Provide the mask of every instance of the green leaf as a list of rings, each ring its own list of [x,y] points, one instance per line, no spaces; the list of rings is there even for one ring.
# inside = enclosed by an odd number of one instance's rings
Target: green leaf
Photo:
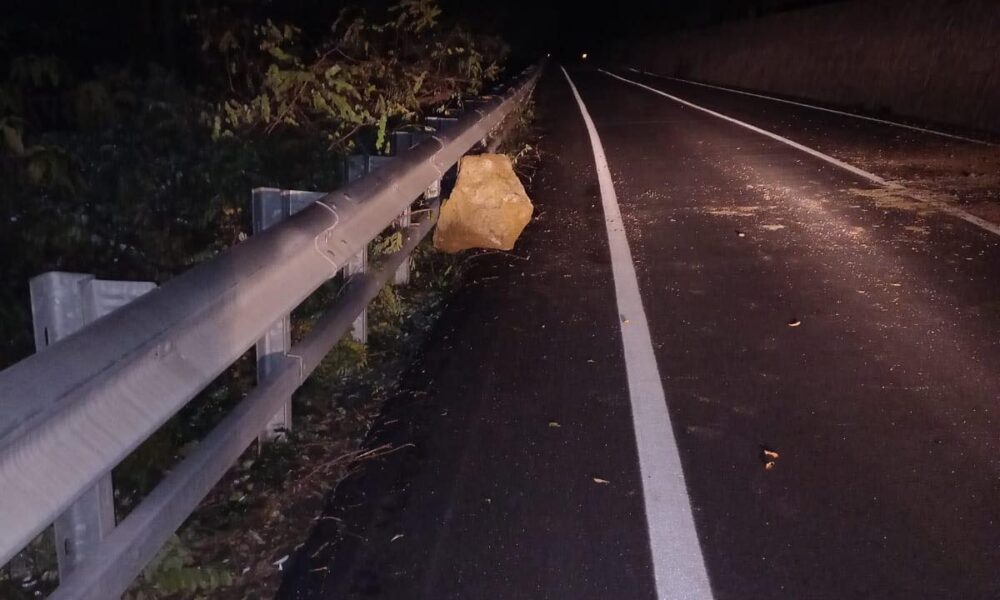
[[[266,49],[270,55],[276,59],[287,62],[291,62],[293,57],[281,48],[276,46],[270,46]]]
[[[383,151],[387,146],[387,127],[388,117],[384,112],[379,119],[377,127],[377,131],[376,150]]]
[[[428,72],[426,71],[421,72],[418,76],[414,78],[414,83],[410,92],[415,95],[415,94],[419,93],[420,89],[422,88]]]

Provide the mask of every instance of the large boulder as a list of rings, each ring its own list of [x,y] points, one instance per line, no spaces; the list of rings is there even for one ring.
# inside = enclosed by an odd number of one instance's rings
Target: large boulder
[[[511,250],[520,234],[532,217],[533,207],[507,156],[499,154],[483,154],[464,157],[460,162],[458,178],[450,198],[443,203],[433,240],[436,249],[451,253],[472,248]]]

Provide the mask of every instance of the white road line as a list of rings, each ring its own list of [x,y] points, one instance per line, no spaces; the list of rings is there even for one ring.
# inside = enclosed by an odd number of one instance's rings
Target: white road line
[[[600,69],[604,74],[624,82],[631,84],[698,110],[779,141],[882,186],[899,191],[904,196],[908,191],[906,187],[897,183],[887,181],[880,177],[811,148],[750,124],[695,104],[657,89]],[[970,213],[955,205],[943,202],[926,200],[918,194],[910,194],[909,197],[916,201],[925,203],[945,213],[970,223],[993,234],[1000,235],[1000,225],[991,222]]]
[[[658,598],[666,600],[699,600],[713,597],[695,527],[679,454],[674,436],[633,262],[607,160],[595,126],[579,93],[564,67],[563,72],[572,90],[587,128],[593,150],[605,217],[626,368],[631,408],[641,475],[650,548]]]
[[[981,218],[965,211],[951,204],[944,202],[928,202],[928,204],[941,211],[952,216],[966,221],[994,234],[1000,236],[1000,224],[994,223]],[[900,186],[902,192],[905,193],[906,188]],[[915,198],[920,201],[926,201]]]
[[[990,146],[998,146],[998,144],[982,140],[907,124],[814,105],[747,91],[741,90],[664,75],[656,74],[644,71],[643,73],[650,76],[723,91],[811,109],[886,125],[976,144]],[[628,68],[634,72],[640,72],[635,69]]]
[[[781,142],[852,173],[860,177],[882,186],[888,186],[888,181],[874,174],[839,160],[833,157],[779,135],[693,103],[644,84],[628,79],[600,68],[601,73],[665,97],[695,109],[732,123]]]

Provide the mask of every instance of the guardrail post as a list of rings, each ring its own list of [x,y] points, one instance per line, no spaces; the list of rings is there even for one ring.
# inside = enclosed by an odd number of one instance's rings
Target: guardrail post
[[[394,275],[393,285],[407,285],[410,280],[411,259],[408,255],[398,267]],[[411,210],[408,206],[396,221],[396,225],[397,229],[404,230],[410,227],[412,221],[411,216]]]
[[[412,148],[431,135],[432,131],[408,131],[394,132],[392,137],[394,150],[398,152]],[[394,274],[393,285],[405,285],[409,284],[412,263],[412,259],[408,255]],[[428,120],[429,126],[438,131],[443,130],[458,121],[454,118],[435,118]],[[412,212],[409,206],[395,222],[396,229],[404,230],[412,225]],[[425,199],[434,199],[440,197],[441,180],[436,180],[427,190],[424,195]],[[387,157],[369,157],[368,162],[364,164],[368,171],[373,170],[379,166],[378,158],[385,161]]]
[[[368,266],[368,249],[367,245],[362,251],[355,255],[344,269],[345,278],[348,279],[353,276],[367,272]],[[367,308],[364,308],[353,323],[351,334],[354,339],[363,344],[367,344],[367,319],[368,313]]]
[[[42,352],[48,347],[92,322],[155,288],[153,283],[97,280],[93,275],[61,272],[49,272],[31,279],[29,284],[36,352]],[[95,485],[83,493],[54,523],[54,534],[60,580],[65,579],[111,531],[115,525],[114,499],[112,477],[109,471]]]
[[[302,210],[324,196],[324,193],[270,188],[257,188],[252,191],[252,207],[253,233],[257,234],[281,222],[290,216]],[[258,382],[262,381],[279,367],[291,346],[291,330],[290,315],[286,315],[274,323],[264,336],[256,343],[257,371]],[[272,441],[279,438],[286,432],[291,430],[293,422],[291,396],[285,402],[281,410],[272,417],[259,437],[260,442]]]
[[[362,155],[357,155],[346,158],[346,179],[350,183],[368,174],[393,160],[392,156]],[[354,257],[344,269],[345,278],[368,271],[368,253],[367,248]],[[367,307],[361,313],[354,322],[351,335],[357,341],[363,344],[367,343]],[[410,262],[408,257],[395,272],[394,283],[399,284],[406,284],[409,280]],[[403,228],[410,226],[410,209],[408,208],[396,219],[396,227]],[[414,136],[405,136],[409,139],[404,140],[399,136],[394,136],[394,141],[398,144],[412,145],[416,140]]]
[[[290,315],[286,314],[273,323],[263,337],[258,340],[255,346],[258,384],[264,380],[279,367],[291,346]],[[257,234],[279,223],[289,216],[290,212],[287,197],[279,188],[257,188],[252,191],[252,211],[253,233]],[[292,406],[291,397],[287,397],[282,407],[268,422],[258,439],[263,443],[276,440],[292,429]]]
[[[424,195],[425,200],[431,200],[439,198],[441,194],[442,184],[442,179],[437,179],[425,190]]]

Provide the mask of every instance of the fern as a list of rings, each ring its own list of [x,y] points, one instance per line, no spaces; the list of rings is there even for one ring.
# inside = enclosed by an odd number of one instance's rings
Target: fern
[[[143,582],[133,594],[133,600],[150,600],[182,593],[189,595],[201,592],[211,592],[233,584],[233,575],[223,568],[194,566],[191,552],[186,548],[177,535],[173,535],[164,546],[156,557],[143,572]]]
[[[392,233],[382,236],[372,243],[371,252],[373,256],[388,255],[400,251],[403,245],[403,236],[401,231],[396,231]]]

